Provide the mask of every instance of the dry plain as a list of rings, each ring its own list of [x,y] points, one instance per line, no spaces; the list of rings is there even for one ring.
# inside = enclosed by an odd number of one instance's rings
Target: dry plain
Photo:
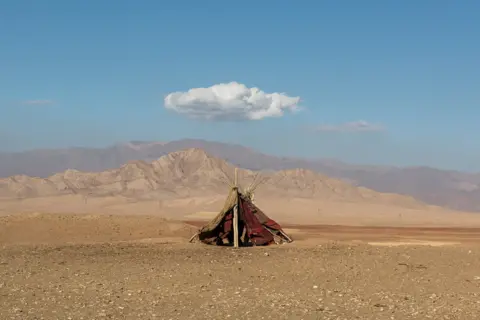
[[[224,177],[235,170],[232,165],[195,148],[169,154],[150,163],[135,161],[116,169],[96,173],[70,170],[46,178],[14,176],[0,180],[0,319],[63,319],[347,319],[480,319],[480,217],[479,213],[458,212],[425,204],[408,196],[380,193],[303,169],[261,173],[264,183],[256,191],[255,203],[268,215],[279,222],[295,241],[286,245],[235,249],[187,243],[190,236],[222,207],[228,188]],[[242,169],[238,171],[240,182],[247,184],[260,173]]]
[[[203,221],[178,222],[155,216],[58,214],[37,214],[8,215],[0,218],[0,319],[319,319],[476,319],[480,312],[480,242],[479,230],[471,228],[379,227],[283,225],[296,241],[287,245],[237,249],[188,243],[188,238]]]

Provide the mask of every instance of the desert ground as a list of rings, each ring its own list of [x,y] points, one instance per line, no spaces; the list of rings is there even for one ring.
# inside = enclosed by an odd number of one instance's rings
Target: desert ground
[[[146,215],[47,214],[18,214],[0,216],[0,319],[258,319],[477,319],[480,314],[480,228],[376,227],[284,224],[284,228],[294,239],[294,243],[265,247],[241,248],[217,247],[187,242],[190,237],[204,221],[195,220],[177,221]]]
[[[284,224],[319,225],[378,226],[427,227],[480,227],[480,214],[472,212],[460,212],[427,205],[411,206],[407,203],[401,202],[397,205],[388,203],[366,203],[357,199],[336,201],[328,199],[302,198],[264,194],[260,191],[256,204],[268,214],[272,214],[277,221]],[[134,215],[143,214],[155,217],[163,217],[176,220],[203,220],[212,218],[224,204],[226,193],[203,196],[196,196],[164,200],[148,200],[122,197],[118,196],[102,197],[91,197],[86,203],[81,195],[70,195],[0,200],[0,216],[19,213],[45,212],[63,214],[118,215]]]
[[[134,161],[115,169],[99,172],[64,171],[47,178],[14,176],[0,180],[0,319],[73,319],[264,319],[478,319],[480,314],[480,214],[470,212],[459,212],[427,204],[405,195],[381,193],[303,169],[263,172],[235,168],[224,160],[212,157],[198,148],[168,154],[152,162]],[[237,172],[241,186],[247,186],[259,176],[264,182],[255,192],[255,204],[269,216],[279,222],[295,241],[288,244],[247,248],[216,247],[188,241],[198,228],[216,215],[223,206],[228,188],[227,173]]]

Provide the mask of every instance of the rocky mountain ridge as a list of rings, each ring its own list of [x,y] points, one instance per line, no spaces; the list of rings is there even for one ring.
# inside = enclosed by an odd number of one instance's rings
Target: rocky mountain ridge
[[[72,194],[80,194],[86,198],[92,197],[120,196],[129,198],[149,200],[156,199],[161,200],[220,194],[225,194],[228,190],[228,180],[232,181],[235,166],[222,159],[212,156],[197,147],[167,154],[149,163],[138,160],[129,162],[121,167],[100,172],[86,172],[70,169],[46,178],[32,177],[21,175],[0,179],[0,198],[9,199],[22,199],[36,197],[48,197]],[[331,201],[363,202],[393,204],[412,208],[426,206],[410,197],[376,192],[366,188],[354,186],[345,182],[305,169],[292,169],[269,172],[261,172],[245,169],[238,169],[239,182],[245,187],[253,181],[256,176],[263,181],[257,192],[259,195],[271,198],[281,197],[325,199]]]
[[[56,173],[71,169],[90,172],[108,171],[122,166],[132,161],[140,160],[150,163],[167,154],[191,148],[199,148],[211,155],[225,160],[237,166],[252,170],[284,170],[302,168],[321,173],[333,178],[342,180],[354,185],[361,186],[383,193],[391,193],[407,195],[429,204],[443,206],[454,210],[471,211],[480,211],[480,174],[437,169],[428,167],[394,167],[350,164],[335,160],[322,159],[312,160],[298,158],[273,156],[239,145],[195,139],[184,139],[170,142],[155,142],[135,141],[104,148],[79,148],[35,150],[13,153],[0,153],[0,177],[24,175],[46,178]]]

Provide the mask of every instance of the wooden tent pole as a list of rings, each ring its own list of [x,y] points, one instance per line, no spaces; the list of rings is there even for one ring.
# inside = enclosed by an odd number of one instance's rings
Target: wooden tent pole
[[[236,202],[234,206],[234,210],[233,215],[234,213],[233,222],[234,242],[234,244],[235,248],[239,247],[239,243],[238,216],[238,183],[238,179],[237,168],[235,168],[235,176],[234,181],[235,185],[234,185],[236,193]]]
[[[282,231],[279,232],[289,241],[287,242],[293,242],[293,240],[286,234]]]
[[[189,243],[190,243],[197,237],[199,233],[198,232],[196,233],[190,238]]]
[[[234,186],[237,187],[238,187],[238,168],[235,168],[234,175]]]

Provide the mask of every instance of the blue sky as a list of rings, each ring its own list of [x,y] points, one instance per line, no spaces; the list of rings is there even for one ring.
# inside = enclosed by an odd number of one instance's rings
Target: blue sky
[[[104,146],[127,140],[173,140],[187,137],[241,143],[269,153],[307,157],[330,157],[356,163],[405,165],[427,165],[445,168],[480,171],[480,48],[480,1],[240,1],[115,1],[5,0],[0,2],[0,150],[11,151],[35,148],[78,146]],[[164,98],[168,93],[232,82],[258,88],[267,93],[279,92],[300,99],[302,110],[260,120],[224,121],[195,119],[164,108]],[[360,121],[378,130],[354,130],[358,126],[345,124]]]

